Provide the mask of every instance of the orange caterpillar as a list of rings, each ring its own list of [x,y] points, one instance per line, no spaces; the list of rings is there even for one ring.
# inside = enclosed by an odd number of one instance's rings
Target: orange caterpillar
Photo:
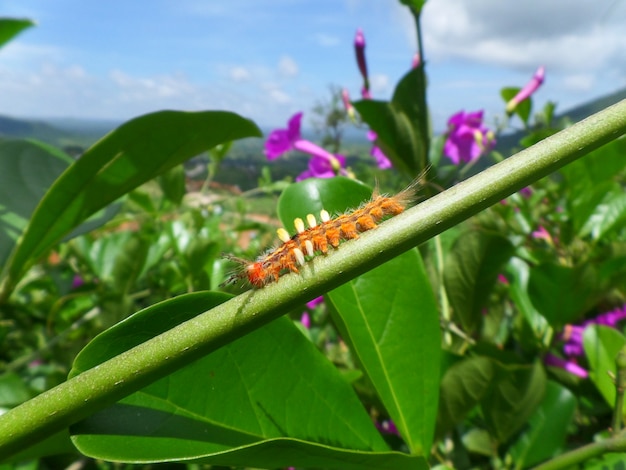
[[[337,248],[341,241],[359,238],[358,234],[375,228],[384,218],[402,213],[408,205],[414,201],[417,183],[413,184],[394,196],[381,195],[376,188],[371,200],[353,211],[336,217],[332,219],[327,211],[321,210],[319,225],[313,214],[308,214],[306,218],[309,227],[305,228],[304,220],[297,218],[294,222],[297,233],[292,236],[283,228],[277,229],[277,234],[283,244],[253,261],[249,261],[231,256],[226,256],[241,265],[240,270],[229,277],[221,286],[233,283],[244,278],[255,288],[260,288],[279,279],[281,275],[287,272],[298,273],[298,266],[304,265],[307,256],[312,258],[317,253],[327,254],[329,247]]]

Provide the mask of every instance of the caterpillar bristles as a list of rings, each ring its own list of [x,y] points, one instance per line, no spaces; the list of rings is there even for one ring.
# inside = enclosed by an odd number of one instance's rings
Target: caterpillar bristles
[[[293,221],[296,232],[292,237],[284,228],[277,229],[277,235],[282,244],[253,261],[249,261],[230,255],[225,255],[226,258],[239,264],[240,268],[223,282],[220,287],[245,279],[255,288],[260,288],[278,280],[284,274],[288,272],[299,273],[298,267],[303,266],[308,258],[314,257],[317,253],[326,254],[330,246],[337,249],[342,241],[358,239],[359,234],[376,228],[384,219],[400,214],[417,199],[417,191],[425,172],[403,190],[393,196],[382,195],[376,183],[371,199],[356,209],[332,218],[326,210],[320,210],[320,223],[311,213],[306,216],[307,228],[302,218],[297,218]]]

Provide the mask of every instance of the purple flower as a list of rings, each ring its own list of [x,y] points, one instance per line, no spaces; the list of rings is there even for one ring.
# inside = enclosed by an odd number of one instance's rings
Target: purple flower
[[[371,155],[375,158],[378,168],[383,169],[388,169],[392,167],[392,163],[391,162],[380,148],[374,144],[371,150]],[[377,135],[374,131],[370,130],[367,133],[367,139],[374,143],[377,139]]]
[[[363,79],[363,86],[362,95],[365,93],[369,94],[369,81],[368,76],[367,65],[365,57],[365,39],[362,30],[359,28],[356,33],[354,43],[355,52],[356,56],[357,64]],[[368,99],[364,95],[364,99]]]
[[[308,312],[303,312],[300,320],[301,324],[307,329],[310,329],[310,325],[311,321],[310,320],[310,316]]]
[[[83,279],[79,274],[75,274],[72,281],[71,289],[76,289],[80,287],[85,284],[84,280]]]
[[[585,369],[578,365],[574,359],[569,359],[567,360],[554,355],[548,353],[544,358],[544,361],[546,365],[557,367],[561,368],[579,377],[584,378],[588,378],[588,373]]]
[[[477,159],[483,154],[489,151],[495,144],[495,138],[492,131],[487,128],[483,123],[483,110],[475,112],[468,113],[461,111],[452,116],[448,122],[448,133],[444,148],[444,154],[451,160],[453,164],[458,165],[462,162],[467,163]]]
[[[375,422],[376,427],[381,433],[385,434],[389,434],[398,435],[399,437],[399,432],[395,424],[392,420],[385,420],[381,422]]]
[[[533,232],[532,232],[531,236],[536,239],[541,239],[545,240],[548,244],[553,244],[553,240],[552,237],[548,231],[543,226],[539,226],[537,230]]]
[[[306,305],[309,309],[313,309],[318,305],[323,303],[324,302],[324,298],[323,296],[319,296],[306,303]]]
[[[413,68],[417,68],[421,63],[421,58],[418,52],[416,52],[413,57],[411,67]]]
[[[583,356],[584,352],[582,340],[585,327],[586,326],[570,325],[569,324],[564,326],[563,332],[559,336],[560,339],[564,340],[563,351],[565,355],[569,357],[574,356],[578,357]]]
[[[310,178],[331,178],[336,176],[339,174],[344,175],[348,174],[344,168],[346,160],[344,156],[338,154],[334,156],[332,161],[322,157],[314,156],[308,161],[308,169],[301,173],[296,177],[296,181],[301,181]]]
[[[531,187],[529,186],[522,188],[519,192],[523,197],[528,198],[532,195],[533,191]]]
[[[308,169],[296,178],[297,181],[312,177],[328,178],[341,174],[347,174],[344,168],[345,164],[345,157],[338,155],[334,155],[315,144],[301,137],[300,127],[303,113],[300,112],[291,117],[289,121],[286,129],[277,129],[271,132],[265,144],[265,154],[268,160],[273,160],[292,150],[296,150],[313,156],[309,162]]]
[[[545,79],[545,66],[540,66],[536,71],[534,75],[530,81],[507,103],[506,108],[506,112],[511,115],[519,103],[527,99],[541,86]]]
[[[626,318],[626,305],[621,308],[617,308],[614,310],[598,315],[595,319],[591,320],[591,322],[613,328],[616,328],[618,323],[619,322]]]
[[[563,347],[563,352],[567,359],[562,358],[549,354],[545,356],[544,360],[546,364],[562,368],[574,374],[584,378],[588,376],[588,372],[577,364],[577,358],[584,356],[583,335],[586,327],[595,324],[602,325],[613,328],[617,327],[619,322],[626,319],[626,305],[599,315],[592,319],[587,320],[577,325],[565,325],[563,331],[558,335],[558,339],[564,342]]]

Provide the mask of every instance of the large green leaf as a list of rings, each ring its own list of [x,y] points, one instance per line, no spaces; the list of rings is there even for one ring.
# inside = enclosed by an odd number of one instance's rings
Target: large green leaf
[[[342,213],[349,208],[355,208],[364,202],[369,200],[372,193],[371,188],[359,182],[343,177],[325,179],[310,179],[288,186],[281,195],[277,209],[278,215],[285,227],[290,233],[294,233],[293,222],[295,218],[304,218],[309,213],[315,215],[319,223],[319,214],[322,209],[326,210],[332,215]]]
[[[529,419],[529,429],[522,433],[510,449],[510,455],[520,468],[531,466],[560,454],[563,450],[568,429],[573,419],[577,404],[576,397],[566,388],[556,382],[548,381],[546,389],[546,395],[536,411]]]
[[[547,379],[544,368],[538,361],[531,365],[512,365],[498,364],[495,382],[485,395],[481,403],[481,408],[487,424],[492,434],[499,443],[505,442],[527,424],[529,418],[537,409],[544,397]]]
[[[439,377],[440,336],[438,314],[433,294],[418,251],[410,251],[329,293],[328,298],[339,315],[343,333],[373,384],[388,412],[414,454],[428,453],[433,436],[438,396],[436,391]],[[284,224],[288,224],[293,218],[316,212],[322,207],[333,212],[341,212],[363,200],[363,186],[350,180],[334,178],[329,180],[310,180],[288,187],[279,200],[279,213]]]
[[[116,461],[151,462],[190,459],[212,464],[241,465],[270,468],[292,465],[309,467],[314,461],[327,468],[373,468],[388,460],[391,468],[425,468],[422,460],[390,452],[351,388],[334,367],[302,334],[289,319],[284,317],[196,361],[72,427],[73,440],[83,454]],[[97,337],[77,356],[72,374],[85,370],[158,334],[228,298],[226,294],[206,292],[181,296],[141,311]]]
[[[585,224],[596,207],[605,197],[609,193],[617,195],[622,193],[621,187],[617,182],[619,173],[624,171],[626,164],[624,157],[626,153],[626,139],[617,139],[594,151],[588,155],[564,167],[561,171],[567,183],[565,187],[570,195],[567,197],[569,213],[572,218],[575,230],[579,231]],[[602,161],[601,165],[596,163]]]
[[[477,405],[479,405],[492,437],[502,444],[526,424],[529,417],[534,413],[544,397],[546,378],[543,368],[539,362],[532,365],[503,364],[486,357],[476,356],[457,363],[450,367],[442,379],[441,390],[441,403],[439,411],[437,435],[443,435],[464,419],[465,415]]]
[[[161,111],[136,118],[124,124],[106,136],[89,149],[57,179],[40,203],[3,273],[11,278],[9,285],[15,282],[26,265],[32,260],[42,255],[52,245],[79,224],[97,211],[131,190],[186,160],[223,142],[250,136],[260,136],[261,133],[254,123],[235,114],[227,112],[195,112]]]
[[[593,382],[609,406],[615,407],[615,387],[614,378],[616,371],[616,358],[619,351],[626,343],[626,338],[618,331],[612,328],[600,325],[590,325],[585,328],[583,335],[583,345],[590,368],[590,378]]]
[[[482,316],[482,310],[486,304],[490,293],[504,264],[513,255],[513,247],[507,239],[501,236],[477,231],[471,231],[459,237],[446,260],[444,271],[444,280],[447,294],[455,314],[459,319],[466,330],[473,331],[479,326]]]
[[[419,97],[423,95],[425,85],[423,71],[418,66],[405,75],[398,84],[394,92],[391,102],[387,102],[371,100],[361,100],[353,104],[363,119],[377,135],[377,143],[397,169],[412,177],[416,177],[423,172],[427,165],[427,151],[429,135],[428,130],[428,117],[425,103],[420,103]]]
[[[20,235],[21,235],[38,203],[57,177],[72,163],[72,159],[62,152],[48,145],[39,142],[14,140],[0,142],[0,266],[4,265]]]
[[[534,306],[549,322],[552,326],[561,327],[565,324],[574,322],[591,307],[596,304],[598,293],[596,286],[597,282],[597,277],[594,266],[587,265],[572,267],[549,263],[544,263],[531,269],[528,284],[528,293]]]
[[[437,408],[440,360],[440,335],[438,311],[431,287],[418,251],[412,250],[330,292],[328,298],[341,318],[346,337],[391,417],[413,454],[427,455],[433,440]]]
[[[583,237],[589,235],[596,241],[605,237],[607,233],[623,228],[626,222],[626,196],[620,186],[619,190],[609,193],[605,193],[603,198],[594,208],[588,219],[579,232],[579,236]]]
[[[33,21],[26,19],[0,18],[0,47],[4,46],[8,42],[16,36],[22,31],[26,29],[35,25]]]
[[[496,372],[495,364],[490,358],[477,356],[467,358],[453,365],[447,370],[442,379],[440,389],[441,398],[437,420],[437,435],[442,436],[463,420],[470,410],[479,404],[493,383]]]

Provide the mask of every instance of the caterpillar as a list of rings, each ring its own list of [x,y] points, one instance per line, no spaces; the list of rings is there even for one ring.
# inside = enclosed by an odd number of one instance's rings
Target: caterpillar
[[[276,248],[260,256],[254,262],[229,255],[224,256],[240,265],[239,269],[227,278],[220,287],[245,279],[254,288],[261,288],[279,279],[281,275],[290,272],[299,273],[298,267],[305,264],[307,257],[313,257],[318,253],[327,254],[330,247],[337,249],[342,241],[357,239],[359,234],[376,228],[383,219],[401,214],[406,207],[415,201],[419,178],[404,190],[393,196],[382,195],[376,187],[371,199],[354,210],[332,218],[326,210],[320,211],[320,223],[311,213],[306,216],[307,228],[302,218],[295,218],[294,223],[296,233],[292,236],[283,228],[277,229],[277,234],[282,244]]]

